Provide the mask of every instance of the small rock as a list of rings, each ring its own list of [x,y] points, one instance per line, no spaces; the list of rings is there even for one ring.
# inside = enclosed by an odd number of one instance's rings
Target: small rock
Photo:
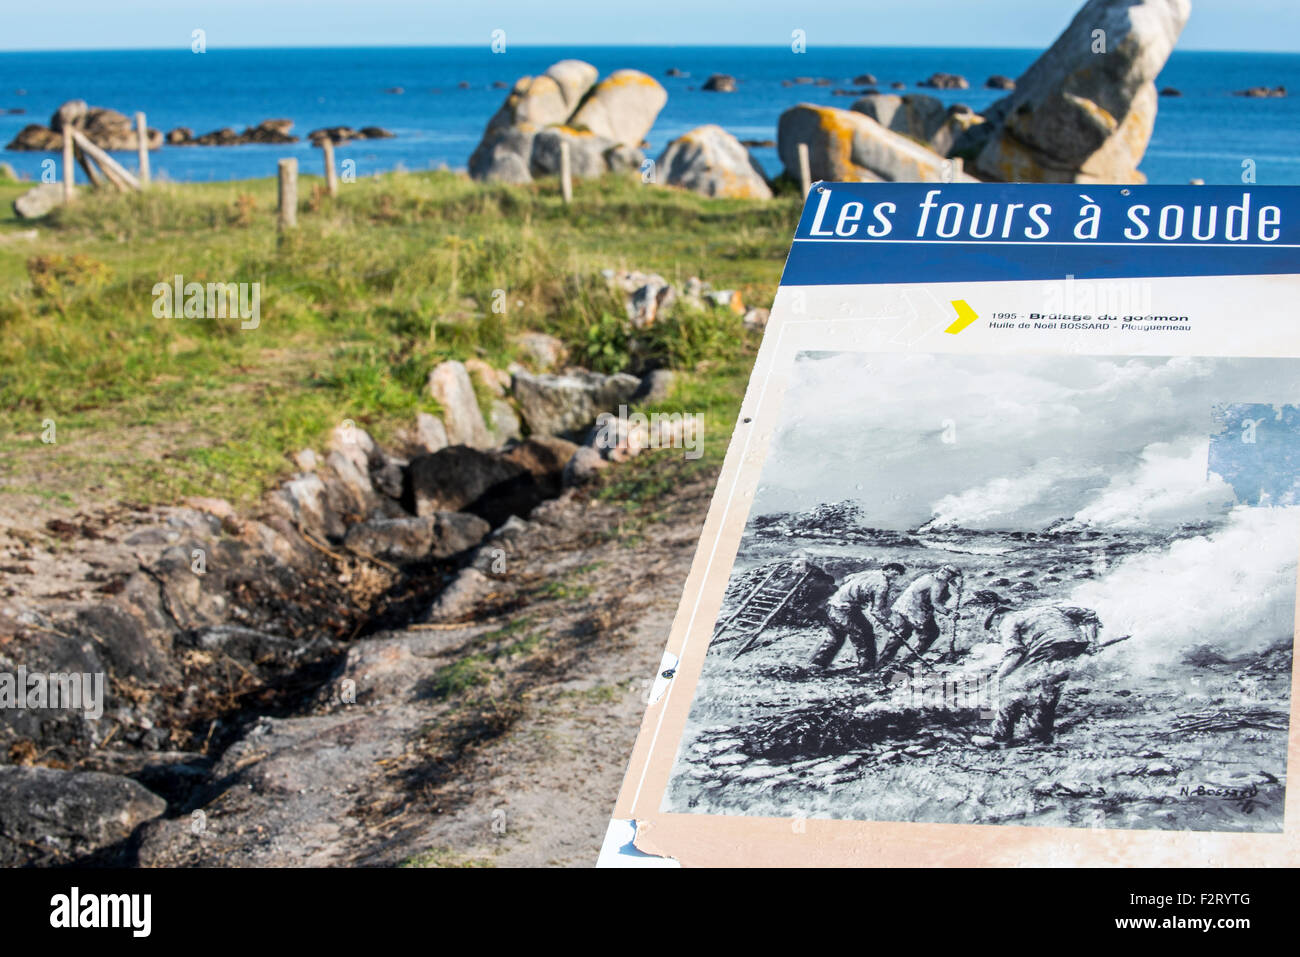
[[[651,325],[671,307],[676,298],[676,289],[660,277],[656,276],[633,292],[626,304],[628,318],[634,328],[640,329]]]
[[[483,360],[476,358],[471,358],[465,361],[464,365],[472,380],[488,391],[492,395],[499,398],[505,396],[507,388],[510,384],[510,378],[507,373],[503,382],[496,369]]]
[[[68,771],[39,767],[1,766],[0,771],[0,831],[8,839],[0,842],[0,866],[16,867],[29,861],[31,852],[22,846],[46,848],[54,853],[52,863],[64,863],[126,839],[141,824],[164,814],[167,802],[131,779],[107,773]]]
[[[231,503],[223,499],[208,497],[189,497],[184,500],[184,504],[193,509],[212,515],[221,520],[227,520],[236,518],[236,512]]]
[[[567,351],[562,341],[553,336],[538,332],[525,332],[514,337],[515,344],[519,347],[524,359],[538,371],[545,372],[560,366],[565,360]]]
[[[20,219],[35,219],[47,215],[63,202],[63,187],[61,183],[46,183],[37,186],[15,198],[12,205],[15,213]]]
[[[661,403],[670,396],[676,383],[676,373],[667,369],[657,369],[652,371],[642,379],[640,388],[632,398],[640,404],[651,405]]]
[[[567,375],[515,373],[513,391],[524,420],[533,434],[550,435],[580,434],[590,427],[600,413],[615,410],[621,404],[626,404],[641,386],[636,377],[621,373],[607,376],[597,373],[579,370]]]
[[[488,448],[493,444],[477,400],[470,377],[465,365],[458,361],[450,360],[439,364],[429,375],[429,387],[432,395],[442,406],[444,413],[443,421],[450,445],[464,445],[479,449]]]
[[[969,89],[969,83],[965,78],[959,75],[943,72],[937,72],[917,85],[924,87],[940,89]]]
[[[523,467],[502,457],[461,445],[457,445],[413,459],[408,468],[402,503],[407,511],[423,517],[441,511],[471,511],[497,526],[511,514],[526,514],[536,503],[532,494],[533,479]]]
[[[701,87],[703,91],[730,93],[736,91],[737,85],[735,77],[727,74],[714,73],[710,76]]]
[[[577,449],[566,465],[562,480],[565,487],[581,486],[593,481],[598,477],[599,472],[610,465],[605,458],[594,448],[587,446],[582,446]]]
[[[491,526],[479,516],[458,512],[436,512],[420,517],[372,520],[351,526],[344,539],[344,546],[358,554],[400,563],[420,561],[432,558],[447,558],[477,546],[488,534]]]
[[[503,398],[497,398],[491,402],[489,418],[489,432],[495,445],[501,445],[512,440],[518,440],[522,438],[522,423],[513,406]]]
[[[425,620],[431,622],[441,622],[462,618],[472,613],[479,602],[494,590],[496,586],[492,579],[476,568],[467,567],[462,569],[434,603],[425,616]]]
[[[368,472],[371,459],[376,450],[376,446],[369,433],[349,421],[335,427],[331,432],[327,442],[327,450],[332,453],[337,453],[350,462],[361,474]]]
[[[416,441],[419,447],[429,453],[435,452],[447,447],[449,443],[446,430],[441,420],[429,413],[422,412],[417,414],[416,423]]]

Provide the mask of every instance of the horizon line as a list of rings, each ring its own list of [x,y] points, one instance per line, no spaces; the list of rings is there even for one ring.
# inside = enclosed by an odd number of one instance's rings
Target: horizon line
[[[511,48],[531,50],[572,48],[577,49],[787,49],[789,44],[725,43],[642,43],[596,42],[572,43],[553,42],[549,43],[510,43],[505,52],[492,56],[508,56]],[[205,53],[221,51],[238,52],[272,50],[318,50],[415,49],[464,49],[483,48],[490,51],[490,44],[478,41],[440,44],[416,43],[314,44],[258,44],[242,46],[209,46]],[[1048,47],[933,44],[848,44],[820,43],[815,48],[843,50],[937,50],[1046,51]],[[189,48],[183,45],[165,47],[149,46],[0,48],[0,54],[147,52],[190,53]],[[1175,48],[1170,55],[1181,52],[1299,56],[1300,49],[1285,50],[1267,49],[1227,49],[1193,46]]]

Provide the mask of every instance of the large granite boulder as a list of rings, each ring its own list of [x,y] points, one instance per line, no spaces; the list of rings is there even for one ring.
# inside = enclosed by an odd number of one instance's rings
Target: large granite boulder
[[[535,177],[559,174],[561,143],[569,143],[573,175],[580,178],[639,168],[644,158],[638,147],[666,100],[667,93],[652,78],[633,70],[618,71],[596,85],[597,69],[579,60],[565,60],[553,65],[541,76],[520,78],[490,122],[468,163],[470,176],[488,182],[528,183]]]
[[[681,187],[707,196],[741,198],[770,198],[772,194],[761,168],[748,151],[736,138],[719,126],[710,124],[693,129],[670,143],[658,159],[656,164],[659,181],[665,185]]]
[[[531,182],[530,164],[534,138],[537,131],[530,123],[493,132],[485,133],[484,138],[469,159],[468,169],[471,177],[486,182],[513,184],[522,184]]]
[[[950,182],[975,180],[954,168],[952,161],[906,137],[891,131],[860,112],[804,103],[785,111],[778,122],[778,152],[788,175],[797,179],[799,169],[797,147],[801,141],[808,144],[812,180],[848,182]]]
[[[561,165],[561,146],[564,142],[569,144],[571,174],[576,178],[593,178],[602,175],[610,170],[608,155],[618,144],[611,140],[583,129],[574,129],[565,125],[545,129],[537,133],[533,142],[530,164],[530,173],[535,177],[559,174]]]
[[[951,157],[957,156],[966,159],[973,159],[982,143],[979,138],[981,127],[986,121],[983,116],[968,109],[968,108],[950,108],[938,130],[930,138],[930,146],[937,153]]]
[[[1150,139],[1159,97],[1154,84],[1190,14],[1190,0],[1089,0],[1053,45],[1015,82],[1015,91],[986,110],[989,134],[976,159],[976,169],[986,176],[1006,181],[1138,183],[1146,179],[1137,169]]]
[[[946,116],[946,108],[938,98],[923,94],[910,94],[906,95],[875,93],[860,98],[851,105],[850,109],[870,117],[886,128],[920,141],[929,142],[942,125]]]
[[[626,69],[615,72],[597,84],[570,119],[568,125],[588,129],[595,134],[625,145],[639,146],[651,129],[658,114],[667,101],[667,92],[656,80],[641,71]]]
[[[594,66],[579,60],[564,60],[554,64],[542,75],[521,77],[515,84],[502,105],[489,121],[483,137],[469,160],[469,174],[476,179],[496,182],[523,183],[532,180],[529,171],[534,135],[547,126],[564,123],[596,81],[598,74]]]

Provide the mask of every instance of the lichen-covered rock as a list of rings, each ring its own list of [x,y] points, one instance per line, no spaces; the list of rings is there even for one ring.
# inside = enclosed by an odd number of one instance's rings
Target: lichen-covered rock
[[[785,111],[778,122],[778,151],[788,175],[797,179],[799,171],[797,145],[801,142],[808,143],[811,174],[814,181],[865,182],[885,181],[902,182],[936,182],[975,181],[971,177],[957,171],[950,160],[908,138],[888,130],[869,117],[858,112],[805,103]]]
[[[585,128],[616,143],[638,146],[645,138],[667,100],[667,92],[656,80],[641,71],[626,69],[615,72],[597,84],[570,119],[567,125]]]
[[[994,104],[985,114],[990,124],[989,135],[976,160],[977,171],[1004,181],[1134,183],[1146,181],[1138,168],[1153,130],[1158,96],[1154,82],[1189,17],[1191,0],[1089,0],[1053,45],[1016,81],[1014,93]]]
[[[733,136],[719,126],[710,124],[698,127],[672,141],[658,159],[656,165],[659,181],[665,185],[681,187],[707,196],[737,198],[770,198],[772,194],[761,169],[745,147]]]
[[[473,178],[492,182],[523,183],[531,181],[530,168],[534,135],[548,126],[565,123],[595,82],[598,74],[594,66],[579,60],[565,60],[552,65],[543,75],[520,77],[502,105],[490,120],[482,138],[469,160],[469,172]]]
[[[975,137],[970,133],[986,122],[983,116],[969,110],[950,110],[941,125],[930,139],[930,145],[939,154],[947,156],[965,156],[969,154],[973,157],[973,146],[968,148],[967,143],[975,143]]]
[[[581,179],[639,168],[645,158],[638,148],[667,99],[666,91],[653,79],[635,70],[619,70],[596,85],[596,69],[580,60],[565,60],[554,65],[542,76],[521,78],[491,121],[468,163],[472,178],[493,182],[526,183],[538,176],[557,175],[560,169],[561,144],[568,142],[573,176]]]

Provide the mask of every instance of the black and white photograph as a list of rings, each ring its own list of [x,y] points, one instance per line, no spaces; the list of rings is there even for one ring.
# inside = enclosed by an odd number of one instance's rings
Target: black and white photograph
[[[801,351],[796,358],[663,803],[666,812],[776,817],[1194,831],[1279,832],[1283,826],[1300,514],[1295,465],[1300,453],[1300,361],[1270,358],[897,354]]]

